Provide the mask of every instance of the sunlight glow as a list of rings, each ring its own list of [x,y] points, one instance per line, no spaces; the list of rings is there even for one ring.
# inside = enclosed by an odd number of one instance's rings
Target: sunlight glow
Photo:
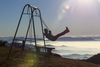
[[[62,19],[59,15],[58,20],[62,20]]]
[[[96,12],[95,8],[96,9],[95,7],[97,6],[96,1],[96,0],[76,0],[77,1],[72,0],[68,0],[64,2],[60,5],[60,6],[57,12],[58,20],[58,22],[62,20],[67,16],[68,12],[69,11],[71,10],[72,15],[73,14],[75,14],[75,12],[79,12],[78,15],[79,16],[83,17],[90,16],[92,14],[96,13]],[[99,3],[100,1],[100,0],[97,0]],[[95,10],[95,13],[94,11]],[[74,15],[74,16],[75,16],[76,15]],[[70,10],[69,10],[69,9],[70,9]]]
[[[74,0],[70,0],[66,1],[60,5],[59,10],[57,12],[58,17],[58,21],[63,20],[61,19],[65,18],[66,14],[67,14],[67,10],[71,7],[71,2]]]
[[[97,1],[100,3],[100,0]]]
[[[37,55],[36,54],[34,55],[30,54],[26,54],[26,56],[24,58],[24,63],[22,63],[17,65],[11,66],[14,67],[36,67],[35,63],[37,63]]]
[[[88,5],[92,3],[94,3],[95,0],[80,0],[78,1],[82,4],[88,4]]]
[[[67,12],[64,10],[63,10],[62,9],[63,13]]]
[[[65,8],[68,9],[69,9],[69,5],[66,5]]]

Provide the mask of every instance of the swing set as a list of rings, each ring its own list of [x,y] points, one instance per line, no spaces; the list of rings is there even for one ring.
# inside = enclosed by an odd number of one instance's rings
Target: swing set
[[[16,40],[16,36],[21,22],[22,18],[24,14],[27,15],[31,16],[30,20],[29,18],[29,23],[26,34],[25,39],[24,38],[23,43],[24,41],[23,46],[25,46],[25,42],[27,41],[31,41],[34,39],[36,50],[36,52],[40,52],[41,47],[42,48],[45,48],[45,53],[47,48],[47,54],[51,55],[49,54],[51,54],[51,50],[56,48],[46,47],[44,34],[44,30],[43,25],[49,30],[49,29],[43,20],[41,16],[41,12],[40,12],[39,8],[29,5],[31,4],[26,4],[23,9],[18,23],[17,28],[15,32],[15,34],[12,42],[8,56],[7,60],[8,58],[9,60],[10,53],[11,55],[12,48],[14,44],[14,43]],[[37,46],[36,32],[35,27],[34,21],[34,17],[39,17],[40,19],[40,21],[42,33],[43,38],[44,46]],[[33,27],[34,38],[29,38],[29,40],[27,40],[28,38],[28,36],[27,38],[28,34],[31,24]],[[27,12],[23,12],[25,11],[25,8],[27,8]],[[30,11],[29,12],[29,10],[30,10]],[[37,13],[37,11],[38,11],[38,12]],[[24,48],[23,47],[23,49],[24,49]]]

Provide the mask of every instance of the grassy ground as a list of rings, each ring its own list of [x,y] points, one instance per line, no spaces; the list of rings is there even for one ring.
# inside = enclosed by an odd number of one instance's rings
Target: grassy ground
[[[21,49],[13,47],[12,51],[10,55],[9,60],[6,60],[9,52],[10,47],[4,46],[6,47],[1,47],[0,45],[0,67],[100,67],[100,65],[95,64],[83,61],[76,60],[65,58],[60,57],[56,56],[54,55],[56,54],[53,54],[50,56],[45,55],[45,53],[42,53],[42,52],[38,54],[34,51],[28,50],[24,50],[23,54],[21,50]]]

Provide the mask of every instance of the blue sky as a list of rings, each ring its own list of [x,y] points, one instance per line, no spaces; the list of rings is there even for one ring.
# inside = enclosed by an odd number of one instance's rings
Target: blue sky
[[[21,14],[23,7],[27,4],[29,4],[37,7],[41,10],[41,14],[43,19],[47,25],[54,35],[58,34],[58,33],[63,31],[67,25],[68,29],[69,27],[70,33],[69,33],[64,36],[95,36],[100,35],[100,0],[0,0],[0,37],[14,36],[15,31]],[[18,36],[25,36],[23,35],[27,32],[26,31],[28,24],[27,19],[23,19],[23,22],[21,22],[25,24],[22,24],[18,33]],[[37,35],[41,35],[40,33],[40,29],[38,29],[39,27],[39,23],[37,23],[36,26],[37,32],[36,30]]]

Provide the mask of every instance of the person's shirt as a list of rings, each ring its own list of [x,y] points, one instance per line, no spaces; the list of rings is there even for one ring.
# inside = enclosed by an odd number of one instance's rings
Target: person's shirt
[[[54,37],[51,32],[50,30],[49,33],[44,33],[44,34],[46,37],[47,38],[50,40],[54,41]]]

